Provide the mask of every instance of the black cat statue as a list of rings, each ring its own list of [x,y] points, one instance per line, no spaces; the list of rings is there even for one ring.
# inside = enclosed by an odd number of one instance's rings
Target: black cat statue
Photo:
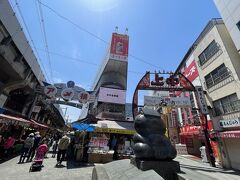
[[[165,136],[166,128],[166,127],[158,111],[152,109],[144,108],[143,108],[141,113],[137,116],[134,122],[134,126],[137,133],[133,136],[134,145],[133,147],[136,158],[140,159],[151,160],[171,160],[175,158],[177,154],[176,150],[172,145],[169,139]]]

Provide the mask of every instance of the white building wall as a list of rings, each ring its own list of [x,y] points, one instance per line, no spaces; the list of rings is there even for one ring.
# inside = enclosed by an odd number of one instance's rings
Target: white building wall
[[[237,22],[238,24],[240,20],[240,1],[238,0],[214,0],[215,4],[216,4],[217,8],[221,15],[228,30],[233,40],[238,51],[239,53],[240,51],[240,30],[237,26]]]
[[[208,93],[211,98],[212,99],[208,99],[209,105],[211,105],[210,101],[214,101],[226,96],[227,96],[236,92],[239,98],[240,98],[240,89],[239,78],[238,73],[240,72],[235,70],[240,68],[240,57],[238,52],[236,56],[236,47],[235,49],[235,53],[232,52],[232,48],[234,51],[234,45],[224,25],[225,24],[218,24],[211,29],[209,33],[207,33],[205,37],[201,40],[196,48],[193,52],[196,60],[199,61],[198,57],[210,43],[214,40],[219,44],[221,48],[221,52],[219,52],[219,55],[215,57],[216,58],[212,60],[208,60],[213,61],[206,66],[207,67],[201,66],[197,62],[201,82],[205,85],[205,81],[204,77],[215,69],[219,66],[224,63],[231,73],[232,76],[234,80],[225,85],[215,89],[215,90],[208,89],[204,85],[204,87],[208,92]],[[237,60],[239,63],[236,62]],[[234,61],[235,63],[233,64]]]

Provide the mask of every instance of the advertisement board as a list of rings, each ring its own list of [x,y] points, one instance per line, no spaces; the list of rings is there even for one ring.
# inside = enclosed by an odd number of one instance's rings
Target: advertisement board
[[[125,104],[126,102],[126,92],[127,91],[123,90],[108,88],[100,87],[99,95],[98,100],[100,102],[112,103],[117,104]]]
[[[129,39],[128,35],[125,35],[114,33],[113,32],[112,37],[110,53],[110,58],[116,60],[123,61],[127,61],[128,55],[128,49]]]
[[[150,106],[161,105],[159,106],[181,107],[191,107],[191,105],[190,98],[188,97],[166,97],[150,96],[144,96],[144,105]]]

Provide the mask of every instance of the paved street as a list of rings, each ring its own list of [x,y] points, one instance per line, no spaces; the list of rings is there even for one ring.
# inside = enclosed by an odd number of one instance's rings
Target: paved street
[[[58,168],[55,167],[56,162],[56,158],[51,158],[49,153],[49,158],[44,160],[44,166],[40,172],[29,172],[29,168],[32,163],[17,164],[19,157],[14,158],[1,164],[0,163],[0,168],[1,180],[44,180],[64,180],[69,179],[73,180],[76,179],[87,180],[91,180],[92,170],[94,166],[93,164],[86,165],[81,165],[77,163],[73,163],[73,162],[66,164],[66,162],[63,162],[64,167]],[[216,168],[210,167],[208,163],[203,163],[198,159],[192,156],[189,155],[185,156],[178,156],[175,160],[180,162],[181,166],[181,172],[182,170],[181,176],[186,179],[199,180],[197,179],[212,180],[216,179],[219,180],[236,180],[240,179],[240,173],[232,170],[224,170],[220,168]]]
[[[45,159],[44,162],[44,166],[40,172],[29,172],[29,168],[31,164],[32,163],[17,164],[18,160],[19,160],[19,156],[10,160],[0,164],[0,168],[1,180],[54,180],[67,180],[65,179],[72,180],[77,179],[86,180],[90,180],[91,178],[92,171],[93,167],[93,165],[85,165],[85,166],[75,163],[68,163],[67,165],[65,161],[62,163],[64,166],[60,168],[56,168],[55,166],[56,162],[56,158],[51,158],[49,153],[49,158]]]
[[[211,180],[217,179],[215,180],[239,180],[240,178],[240,172],[235,171],[231,170],[226,170],[219,168],[209,167],[211,166],[207,163],[202,163],[198,158],[197,160],[194,156],[188,155],[184,156],[185,155],[179,156],[175,159],[175,160],[180,162],[182,174],[181,174],[183,178],[196,180],[201,179],[208,180],[212,179]]]

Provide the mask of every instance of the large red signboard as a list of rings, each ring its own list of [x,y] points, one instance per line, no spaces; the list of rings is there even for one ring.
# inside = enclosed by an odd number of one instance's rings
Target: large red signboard
[[[127,61],[128,54],[128,50],[129,38],[127,35],[123,35],[115,33],[113,33],[112,36],[111,46],[110,53],[110,58],[115,60],[126,61]]]
[[[186,78],[187,78],[192,82],[197,78],[199,74],[198,73],[197,67],[194,59],[191,64],[184,70],[184,74]]]

